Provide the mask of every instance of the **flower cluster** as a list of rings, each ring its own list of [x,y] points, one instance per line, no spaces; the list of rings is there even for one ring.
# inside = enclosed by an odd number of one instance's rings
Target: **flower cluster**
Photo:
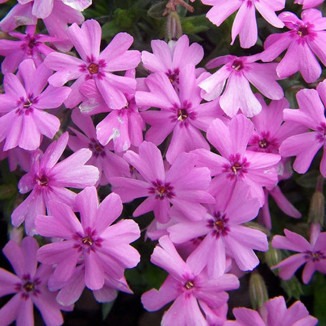
[[[159,289],[150,289],[142,294],[141,300],[145,310],[156,311],[172,302],[163,315],[162,326],[270,325],[315,325],[317,321],[299,300],[287,309],[283,296],[261,303],[258,311],[242,308],[233,309],[235,320],[227,320],[228,292],[239,288],[242,275],[256,269],[269,249],[285,249],[299,253],[271,265],[281,279],[289,280],[303,264],[302,283],[309,283],[315,271],[326,274],[326,241],[321,218],[310,217],[310,242],[298,233],[285,229],[285,236],[275,234],[269,207],[269,194],[284,213],[291,217],[300,218],[301,214],[282,192],[280,182],[293,176],[290,157],[294,157],[293,170],[301,174],[307,173],[314,159],[320,161],[320,174],[326,178],[326,157],[324,151],[320,159],[317,153],[325,145],[326,125],[326,81],[321,81],[322,66],[326,65],[326,19],[316,7],[324,1],[293,1],[302,6],[301,20],[293,12],[285,11],[285,0],[201,0],[211,6],[206,17],[218,27],[236,11],[231,33],[233,46],[238,35],[240,48],[255,50],[234,55],[224,53],[208,61],[205,68],[199,65],[204,57],[204,48],[198,43],[191,43],[186,34],[169,41],[153,40],[150,49],[139,51],[132,35],[126,32],[118,32],[104,45],[100,20],[84,19],[81,12],[91,5],[91,0],[19,1],[0,22],[0,29],[8,39],[0,39],[1,71],[3,75],[3,91],[0,95],[0,127],[1,159],[8,158],[11,170],[21,177],[18,183],[20,196],[11,213],[11,224],[16,228],[24,228],[25,238],[8,241],[3,250],[17,275],[0,268],[0,296],[15,294],[0,310],[1,324],[8,325],[14,321],[19,325],[33,325],[33,304],[37,307],[47,325],[60,325],[64,322],[60,310],[71,311],[85,288],[93,292],[96,301],[103,303],[115,300],[118,291],[132,293],[124,270],[136,267],[140,260],[140,246],[130,244],[142,237],[137,219],[145,214],[149,221],[143,229],[143,237],[157,243],[149,261],[167,272],[167,277]],[[298,72],[307,84],[295,94],[299,108],[295,109],[286,98],[288,93],[282,80]],[[289,30],[260,38],[261,45],[259,52],[256,11],[272,26]],[[177,15],[174,9],[178,2],[170,0],[166,8]],[[38,34],[41,19],[46,30]],[[123,203],[131,214],[123,212]]]

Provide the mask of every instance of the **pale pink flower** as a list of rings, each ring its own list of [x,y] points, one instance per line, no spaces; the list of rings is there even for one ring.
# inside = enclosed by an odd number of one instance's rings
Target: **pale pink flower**
[[[257,36],[256,9],[262,16],[262,17],[272,25],[278,28],[282,28],[284,24],[277,16],[275,12],[281,10],[285,7],[285,0],[226,0],[201,0],[204,4],[213,6],[206,15],[209,20],[216,25],[219,26],[232,14],[239,9],[239,10],[235,17],[232,28],[232,40],[231,44],[233,44],[238,34],[240,39],[240,44],[242,48],[248,48],[254,45],[257,41]]]
[[[55,266],[55,270],[49,281],[50,289],[62,289],[63,293],[59,293],[60,303],[70,304],[68,297],[66,284],[70,290],[73,282],[75,286],[74,292],[78,292],[77,288],[85,286],[92,290],[99,290],[106,286],[122,283],[125,268],[131,268],[137,265],[140,259],[139,252],[128,244],[139,238],[140,232],[138,225],[133,220],[122,220],[112,225],[119,217],[123,209],[120,197],[114,193],[109,194],[99,205],[96,187],[87,187],[76,196],[75,206],[80,215],[80,221],[76,216],[71,208],[65,204],[53,201],[49,202],[51,216],[37,216],[35,223],[37,232],[41,235],[47,237],[53,237],[63,240],[42,246],[38,251],[37,258],[43,263]],[[74,301],[76,301],[75,293],[71,293],[70,298],[74,297]],[[79,272],[79,277],[75,274]]]
[[[287,307],[284,297],[279,296],[269,300],[257,311],[246,308],[237,308],[233,309],[233,313],[237,321],[229,321],[224,324],[226,326],[277,326],[283,325],[292,326],[312,326],[316,325],[318,321],[315,317],[311,316],[302,302],[297,301],[288,308]]]
[[[238,279],[233,274],[225,274],[219,277],[212,278],[207,275],[206,271],[198,267],[195,261],[189,261],[190,255],[186,262],[181,258],[168,236],[164,236],[159,241],[159,246],[156,246],[151,257],[151,262],[156,265],[166,270],[169,274],[159,290],[153,289],[147,292],[142,295],[142,302],[145,308],[150,311],[156,311],[172,301],[174,301],[168,310],[164,313],[162,321],[162,326],[178,325],[186,325],[207,326],[206,314],[211,314],[211,310],[218,308],[225,304],[228,299],[228,294],[224,291],[236,289],[239,285]],[[209,307],[209,311],[207,313],[205,307]]]
[[[294,2],[295,4],[299,4],[303,6],[303,9],[307,9],[319,6],[321,4],[325,1],[323,0],[295,0]]]
[[[52,74],[51,70],[46,67],[42,64],[36,68],[32,59],[25,59],[19,66],[18,74],[7,73],[4,78],[4,86],[5,94],[0,94],[0,112],[4,113],[0,118],[0,141],[5,140],[5,144],[3,150],[8,150],[17,146],[27,150],[35,150],[40,146],[41,134],[51,139],[58,130],[60,126],[60,120],[54,115],[47,113],[44,109],[50,109],[59,107],[70,93],[69,87],[54,87],[50,85],[46,87],[48,77]]]
[[[64,133],[57,141],[53,141],[43,155],[41,151],[35,151],[32,157],[31,168],[29,172],[21,178],[18,185],[20,193],[24,194],[32,191],[28,197],[14,210],[11,217],[13,226],[17,227],[24,221],[27,234],[35,234],[34,221],[37,215],[41,214],[45,214],[49,201],[54,200],[73,206],[76,195],[73,191],[67,189],[66,187],[77,188],[82,188],[96,184],[99,177],[99,172],[97,168],[93,166],[85,165],[92,155],[91,151],[85,148],[80,150],[63,160],[57,163],[64,151],[68,142],[68,133]]]
[[[55,38],[47,35],[39,34],[35,34],[36,25],[30,25],[26,27],[26,33],[24,34],[17,32],[10,32],[9,35],[18,39],[17,41],[13,40],[9,40],[3,39],[0,40],[0,55],[5,56],[5,57],[1,65],[1,70],[3,74],[10,72],[15,72],[19,64],[25,59],[33,59],[35,66],[39,66],[43,61],[47,54],[55,51],[43,43],[48,42],[52,42],[58,40]]]
[[[294,170],[300,173],[305,173],[308,169],[314,157],[321,147],[323,150],[323,155],[320,164],[320,171],[323,176],[326,177],[326,163],[325,140],[326,120],[325,113],[326,93],[326,81],[324,81],[317,86],[317,90],[311,89],[303,89],[296,94],[299,109],[284,109],[284,120],[287,121],[294,122],[303,126],[305,131],[291,136],[284,140],[280,147],[280,154],[285,157],[296,156],[293,166]]]
[[[273,237],[272,245],[274,248],[290,250],[298,253],[289,257],[277,264],[274,268],[279,268],[279,276],[283,279],[287,280],[290,279],[299,267],[305,264],[302,275],[302,279],[305,284],[308,284],[315,271],[318,271],[326,275],[326,232],[320,233],[319,229],[314,228],[311,234],[310,241],[309,243],[303,236],[285,229],[284,232],[286,237],[277,235]]]
[[[277,66],[276,71],[279,78],[285,78],[299,71],[306,82],[311,83],[316,81],[321,74],[322,70],[316,57],[316,55],[325,66],[326,64],[326,48],[325,44],[326,40],[326,18],[322,16],[322,12],[316,9],[309,9],[303,11],[301,15],[302,21],[293,12],[282,12],[279,16],[290,31],[283,33],[270,35],[266,40],[264,44],[265,51],[260,54],[263,61],[272,61],[287,49],[286,53],[280,62]]]
[[[139,147],[139,154],[129,150],[123,156],[129,164],[139,172],[144,180],[139,180],[131,178],[115,177],[111,178],[112,189],[120,195],[123,202],[128,202],[136,198],[147,197],[137,208],[132,215],[139,216],[148,212],[153,211],[156,219],[161,223],[167,223],[170,219],[171,214],[176,214],[181,215],[191,220],[199,220],[203,218],[206,212],[203,203],[215,203],[214,198],[206,191],[211,181],[209,170],[205,167],[201,168],[195,167],[195,156],[190,153],[184,153],[178,156],[178,157],[169,169],[165,170],[161,152],[153,143],[144,141]]]
[[[71,80],[76,80],[71,86],[72,92],[65,104],[67,107],[72,108],[80,103],[83,98],[79,91],[79,87],[87,80],[94,79],[97,88],[109,108],[114,109],[119,109],[127,105],[126,93],[134,93],[136,86],[136,82],[135,78],[117,75],[112,72],[123,71],[135,68],[140,63],[140,55],[139,51],[133,50],[128,50],[133,42],[133,37],[126,33],[121,33],[117,34],[105,49],[100,53],[101,34],[102,33],[100,24],[95,20],[86,20],[80,28],[77,24],[71,25],[68,29],[67,34],[82,59],[62,53],[52,53],[47,56],[45,60],[45,64],[57,72],[49,79],[49,83],[56,86],[60,86]]]
[[[222,187],[217,197],[216,195],[216,204],[209,207],[209,213],[207,213],[203,220],[194,222],[186,221],[180,222],[168,228],[169,235],[173,243],[179,244],[197,238],[203,239],[188,259],[187,261],[194,263],[199,267],[203,268],[207,266],[208,275],[212,277],[225,274],[226,268],[226,256],[233,258],[240,269],[244,271],[248,270],[252,270],[259,264],[259,260],[252,249],[263,251],[268,250],[267,236],[263,232],[247,227],[243,224],[252,220],[257,216],[260,205],[258,199],[247,199],[247,187],[243,185],[239,185],[234,188],[230,198],[226,197]]]
[[[207,63],[206,68],[211,69],[224,65],[220,69],[204,80],[199,83],[199,87],[203,89],[202,95],[204,99],[211,100],[221,95],[219,103],[222,109],[228,116],[232,117],[236,115],[240,109],[246,117],[252,117],[260,112],[262,108],[261,104],[255,96],[250,87],[250,83],[258,89],[265,96],[273,100],[279,100],[283,98],[283,91],[280,85],[276,81],[277,77],[276,72],[276,64],[272,63],[269,64],[255,63],[260,58],[256,55],[250,56],[238,57],[231,55],[227,55],[213,59]]]
[[[41,314],[46,325],[51,326],[58,326],[63,324],[63,319],[60,310],[64,308],[57,303],[56,298],[57,293],[49,291],[47,285],[48,279],[52,272],[52,268],[48,266],[44,265],[37,266],[36,253],[38,249],[37,241],[31,237],[25,237],[19,246],[15,241],[10,240],[3,249],[4,254],[10,262],[17,276],[1,268],[0,269],[0,296],[15,294],[0,310],[0,315],[1,325],[9,325],[15,321],[17,326],[34,325],[33,308],[33,304],[37,307]]]

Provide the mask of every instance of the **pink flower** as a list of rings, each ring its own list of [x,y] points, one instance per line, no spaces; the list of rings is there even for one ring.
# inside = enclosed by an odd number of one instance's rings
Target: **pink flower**
[[[319,77],[321,73],[321,68],[315,56],[316,55],[325,66],[326,64],[326,35],[325,26],[326,18],[322,17],[322,13],[316,9],[309,9],[302,12],[302,21],[293,12],[282,12],[279,16],[285,24],[291,31],[279,34],[273,34],[268,37],[264,44],[265,51],[260,54],[263,61],[272,61],[284,51],[288,49],[285,55],[276,68],[277,75],[281,78],[287,77],[299,71],[302,75],[305,81],[309,83],[315,82]]]
[[[72,4],[81,1],[79,0],[68,1],[56,0],[44,0],[40,1],[22,0],[11,9],[11,10],[0,23],[0,29],[3,31],[12,31],[17,27],[23,25],[36,25],[38,18],[42,19],[50,35],[59,39],[55,43],[57,48],[63,51],[69,51],[72,46],[71,42],[67,39],[66,31],[68,27],[68,23],[70,24],[74,23],[81,24],[84,19],[83,15],[78,11],[67,5],[64,3],[68,2]]]
[[[226,1],[222,0],[202,0],[203,4],[214,6],[208,12],[206,16],[213,23],[218,26],[237,10],[239,9],[238,13],[236,14],[232,28],[232,40],[231,44],[233,44],[238,34],[240,39],[240,44],[242,48],[249,48],[255,44],[257,40],[257,26],[255,14],[255,8],[262,15],[264,19],[277,28],[282,28],[284,25],[282,21],[276,16],[275,11],[282,10],[285,6],[285,0],[230,0]]]
[[[203,268],[207,266],[208,275],[212,277],[225,274],[226,268],[226,256],[233,258],[238,266],[242,270],[252,270],[259,264],[259,260],[252,249],[263,251],[268,250],[268,244],[266,235],[263,232],[241,225],[254,219],[257,215],[260,205],[258,199],[247,199],[247,187],[242,185],[235,187],[230,198],[227,198],[221,188],[219,194],[216,198],[216,204],[209,207],[209,213],[207,213],[203,220],[194,222],[184,221],[169,227],[168,230],[172,242],[179,244],[197,238],[203,239],[198,246],[192,253],[188,261],[196,264],[198,268]]]
[[[319,233],[321,232],[319,230],[313,229],[311,236],[310,244],[303,236],[285,229],[284,232],[286,237],[277,235],[273,237],[272,246],[275,248],[283,249],[300,252],[287,258],[275,266],[273,268],[279,268],[279,276],[283,279],[287,280],[290,279],[299,267],[305,264],[302,275],[302,279],[305,284],[308,284],[315,271],[317,271],[326,274],[326,232]]]
[[[173,86],[177,87],[179,84],[179,78],[180,68],[189,64],[196,66],[202,59],[204,55],[203,48],[198,43],[194,43],[189,46],[189,40],[187,35],[183,35],[176,41],[171,41],[167,43],[161,40],[152,40],[151,45],[153,53],[146,51],[142,51],[142,62],[145,68],[152,72],[161,72],[166,74]]]
[[[201,203],[215,203],[214,198],[206,192],[210,182],[209,170],[206,168],[199,168],[195,167],[195,155],[185,153],[179,156],[166,172],[160,150],[153,143],[147,142],[143,142],[139,147],[139,155],[132,151],[127,151],[124,157],[129,164],[139,172],[144,180],[138,180],[130,178],[116,177],[111,178],[112,189],[119,194],[123,202],[128,202],[136,198],[147,197],[137,208],[134,212],[132,216],[139,216],[153,210],[156,219],[161,223],[168,223],[171,213],[181,215],[192,220],[199,220],[204,217],[206,210]]]
[[[275,69],[276,63],[267,64],[255,63],[258,59],[257,55],[245,57],[238,57],[231,55],[227,55],[210,60],[206,66],[209,70],[223,65],[223,67],[204,80],[199,83],[199,87],[203,88],[203,98],[207,100],[211,100],[217,97],[223,92],[220,98],[220,105],[222,109],[228,116],[233,117],[241,110],[247,117],[251,117],[261,112],[262,106],[255,96],[250,87],[250,83],[254,85],[263,95],[273,100],[279,100],[284,97],[283,91],[276,81],[277,77]],[[225,89],[223,88],[226,82]]]
[[[43,43],[48,42],[56,41],[57,39],[53,37],[47,35],[39,34],[35,34],[36,25],[31,25],[26,27],[26,35],[18,32],[13,32],[9,33],[9,35],[18,39],[17,41],[11,40],[0,40],[0,55],[5,56],[5,58],[2,63],[1,68],[3,74],[10,72],[14,72],[17,68],[20,63],[25,59],[33,59],[35,66],[39,66],[43,61],[46,55],[55,51]]]
[[[272,299],[268,300],[260,310],[260,312],[246,308],[237,308],[233,309],[233,313],[236,318],[236,321],[229,321],[224,324],[226,326],[277,326],[283,325],[292,326],[300,325],[309,326],[313,326],[317,324],[318,320],[312,316],[311,316],[302,302],[297,301],[288,308],[287,307],[284,298],[280,296]]]
[[[95,20],[88,20],[83,23],[81,29],[76,23],[68,28],[67,34],[82,59],[62,53],[52,53],[47,56],[45,60],[46,65],[57,72],[49,79],[49,83],[56,86],[60,86],[71,80],[76,80],[72,86],[72,93],[65,103],[67,107],[73,108],[83,99],[79,91],[79,87],[87,80],[94,79],[97,87],[107,105],[112,109],[119,109],[127,105],[127,100],[124,93],[133,93],[136,87],[136,82],[134,78],[116,75],[111,72],[123,71],[135,68],[139,64],[140,58],[140,52],[133,50],[128,50],[134,40],[128,33],[121,33],[117,34],[106,48],[100,54],[101,30],[101,25]]]
[[[239,182],[247,185],[250,198],[258,198],[262,206],[264,202],[264,196],[263,187],[272,188],[277,184],[278,179],[276,167],[281,157],[277,154],[256,152],[247,150],[248,141],[252,136],[254,127],[251,121],[243,115],[239,114],[234,117],[227,125],[219,119],[216,119],[211,123],[207,133],[207,138],[214,147],[219,151],[220,155],[214,153],[204,149],[199,149],[194,152],[198,155],[197,166],[204,166],[209,168],[212,176],[215,176],[210,187],[210,193],[217,197],[222,188],[225,193],[231,193],[235,184]]]
[[[323,176],[326,177],[326,154],[324,149],[325,143],[326,120],[324,103],[326,103],[326,80],[317,86],[317,91],[313,89],[306,89],[299,91],[296,95],[299,106],[298,110],[290,109],[284,109],[284,120],[300,124],[305,128],[306,132],[302,132],[291,136],[284,140],[280,147],[280,154],[285,157],[296,156],[293,166],[294,170],[300,173],[305,173],[308,169],[314,157],[320,148],[323,148],[324,152],[320,164],[320,171]]]
[[[130,171],[128,163],[121,157],[111,151],[112,145],[110,144],[105,146],[101,145],[96,136],[96,131],[91,118],[87,115],[80,113],[79,109],[74,109],[71,117],[76,126],[80,128],[83,132],[83,133],[73,128],[70,128],[76,136],[70,136],[68,146],[75,152],[83,148],[89,148],[92,152],[92,157],[85,163],[96,166],[99,169],[100,177],[99,181],[101,185],[107,185],[111,177],[116,176],[130,176]]]
[[[294,3],[297,4],[303,5],[303,9],[307,9],[311,8],[316,7],[324,2],[324,0],[295,0]]]
[[[160,145],[171,132],[172,138],[168,148],[166,156],[169,163],[173,163],[179,154],[199,148],[209,149],[209,145],[202,134],[201,130],[206,131],[210,122],[215,118],[221,115],[221,113],[216,102],[202,103],[202,99],[200,95],[200,89],[197,84],[194,65],[187,65],[180,68],[179,75],[179,92],[175,89],[166,75],[161,73],[155,73],[146,78],[146,83],[150,92],[136,91],[136,103],[140,106],[160,108],[160,111],[154,110],[150,110],[140,113],[144,119],[151,127],[146,134],[145,139],[152,142],[156,145]]]
[[[156,246],[151,257],[151,262],[167,271],[169,275],[159,290],[153,289],[147,292],[142,295],[142,302],[145,308],[150,311],[154,311],[158,310],[170,302],[174,301],[170,308],[164,313],[162,321],[162,326],[178,325],[191,325],[206,326],[206,309],[207,305],[209,312],[213,309],[221,307],[228,300],[228,296],[225,290],[231,290],[235,289],[240,285],[238,280],[233,274],[226,274],[219,277],[209,278],[206,272],[197,266],[196,261],[189,261],[191,254],[185,263],[176,250],[168,236],[164,236],[159,241],[159,246]]]
[[[133,220],[121,220],[112,226],[112,224],[120,215],[122,211],[122,205],[120,197],[114,193],[109,194],[99,205],[96,187],[87,187],[76,196],[75,206],[80,215],[80,221],[69,206],[53,201],[49,203],[51,216],[37,216],[35,223],[37,232],[42,236],[59,238],[63,240],[46,245],[39,249],[37,257],[43,263],[55,266],[55,270],[49,281],[50,289],[57,289],[62,288],[63,293],[59,294],[60,302],[71,305],[70,298],[75,297],[75,293],[66,293],[66,284],[71,290],[71,284],[75,282],[75,289],[86,286],[92,290],[101,290],[106,282],[112,285],[119,282],[123,277],[124,269],[136,266],[140,259],[139,252],[128,244],[140,237],[140,231],[138,226]],[[76,273],[79,275],[77,284]]]
[[[44,214],[48,206],[49,200],[55,200],[73,206],[74,201],[76,194],[72,191],[65,188],[67,187],[78,188],[82,188],[93,185],[98,181],[99,173],[97,167],[85,165],[92,155],[92,152],[88,149],[82,149],[63,160],[57,163],[66,147],[68,140],[68,133],[64,133],[58,140],[51,143],[43,155],[41,151],[35,151],[33,154],[30,171],[20,179],[18,186],[20,193],[26,193],[32,190],[31,194],[12,212],[12,223],[16,228],[25,220],[25,227],[27,234],[35,234],[34,221],[37,215]]]
[[[37,266],[36,253],[38,249],[37,241],[31,237],[25,237],[20,246],[12,240],[7,243],[3,250],[4,254],[10,262],[17,276],[1,268],[0,269],[0,295],[3,296],[10,294],[15,294],[0,310],[0,319],[2,325],[9,325],[16,320],[16,326],[34,325],[33,310],[33,304],[37,307],[41,314],[46,325],[51,326],[63,325],[63,319],[60,310],[64,308],[57,303],[56,298],[57,293],[48,291],[47,282],[52,271],[51,267],[44,265]]]
[[[5,151],[18,146],[27,150],[35,150],[40,146],[41,134],[51,139],[58,130],[60,125],[59,118],[44,111],[44,109],[50,109],[59,107],[70,93],[69,87],[57,87],[49,86],[44,90],[48,78],[52,72],[47,68],[43,64],[36,68],[32,59],[26,59],[19,65],[19,74],[15,75],[11,73],[7,73],[4,78],[4,84],[5,94],[0,94],[0,112],[5,113],[0,118],[0,141],[6,139],[4,147]]]

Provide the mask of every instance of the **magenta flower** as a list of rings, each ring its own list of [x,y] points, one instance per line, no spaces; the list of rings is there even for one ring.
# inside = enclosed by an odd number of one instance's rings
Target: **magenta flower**
[[[143,142],[139,147],[139,154],[129,150],[123,155],[127,162],[139,172],[144,180],[139,180],[130,178],[116,177],[111,178],[112,190],[119,194],[123,202],[128,202],[136,198],[147,197],[138,207],[134,212],[132,216],[139,216],[153,210],[156,218],[160,223],[168,223],[171,213],[180,215],[191,220],[199,220],[204,217],[206,210],[202,204],[215,202],[214,198],[206,192],[210,182],[210,176],[208,168],[199,168],[195,167],[195,155],[185,153],[179,156],[166,172],[160,150],[153,143],[147,142]]]
[[[240,44],[242,48],[249,48],[257,43],[257,26],[255,14],[256,10],[257,9],[264,19],[277,28],[282,28],[284,25],[282,21],[276,16],[275,11],[282,10],[285,6],[285,0],[275,0],[271,1],[267,0],[230,0],[226,1],[222,0],[201,0],[204,4],[213,6],[206,15],[209,20],[216,25],[219,26],[232,14],[239,9],[239,10],[235,17],[232,28],[232,40],[231,44],[233,44],[238,34],[240,39]]]
[[[0,310],[0,319],[2,325],[9,325],[15,321],[17,326],[34,325],[33,310],[33,304],[37,307],[41,314],[46,325],[51,326],[63,325],[63,319],[60,310],[64,308],[57,303],[56,298],[57,293],[49,291],[47,287],[47,281],[52,272],[52,268],[43,264],[37,267],[36,253],[38,249],[37,241],[31,237],[25,237],[22,241],[20,246],[12,240],[7,243],[3,250],[4,254],[10,262],[17,276],[1,268],[0,269],[0,295],[3,296],[11,294],[15,294]]]
[[[81,102],[83,98],[79,91],[79,87],[87,80],[94,79],[97,87],[107,105],[112,109],[119,109],[127,105],[127,100],[124,93],[134,93],[136,86],[136,82],[134,78],[116,75],[111,72],[123,71],[135,68],[140,63],[140,51],[128,50],[134,40],[128,33],[121,33],[117,34],[106,48],[100,54],[101,30],[101,25],[95,20],[88,20],[83,23],[81,29],[76,23],[69,27],[67,34],[82,59],[62,53],[52,53],[47,56],[45,60],[46,65],[57,72],[49,79],[49,83],[56,86],[60,86],[71,80],[76,80],[72,86],[72,93],[65,103],[67,107],[72,108]]]
[[[37,215],[42,214],[44,215],[50,200],[54,200],[73,206],[76,194],[65,187],[79,188],[79,189],[96,184],[99,177],[99,172],[96,167],[85,165],[92,155],[91,151],[85,148],[80,150],[63,160],[57,163],[65,149],[68,142],[68,133],[64,133],[57,141],[53,141],[43,155],[41,151],[35,151],[33,154],[30,171],[20,179],[18,186],[20,193],[24,194],[32,190],[30,194],[13,212],[11,217],[13,226],[18,227],[25,219],[25,227],[27,234],[35,234],[34,221]]]
[[[74,109],[72,113],[72,122],[84,132],[82,133],[74,128],[70,128],[76,136],[70,136],[68,146],[75,152],[83,148],[89,148],[92,152],[92,157],[85,163],[95,166],[99,169],[100,175],[99,181],[101,185],[107,185],[111,177],[116,176],[123,176],[130,177],[130,171],[128,163],[121,157],[113,153],[111,144],[105,146],[101,145],[96,136],[96,131],[91,118],[87,115],[80,113],[79,109]]]
[[[320,148],[325,147],[325,135],[326,125],[325,108],[323,103],[326,103],[326,80],[317,86],[317,91],[313,89],[306,89],[299,91],[296,95],[299,109],[284,109],[284,120],[294,122],[300,124],[305,128],[306,132],[302,132],[291,136],[284,140],[280,147],[280,154],[285,157],[296,156],[293,166],[294,170],[300,173],[305,173],[308,169],[314,157]],[[325,149],[320,164],[320,171],[323,176],[326,177],[326,156]]]
[[[214,147],[219,151],[220,155],[214,153],[204,149],[200,149],[195,151],[198,156],[197,166],[204,166],[209,168],[214,178],[210,187],[210,192],[217,197],[221,190],[225,193],[231,194],[235,183],[239,182],[247,185],[250,198],[258,198],[260,202],[260,206],[264,204],[264,194],[263,187],[272,188],[277,184],[278,178],[276,167],[281,158],[279,154],[255,152],[247,149],[248,140],[252,137],[254,127],[251,121],[243,115],[239,114],[234,117],[227,125],[219,119],[215,119],[211,124],[207,133],[207,138]]]
[[[295,0],[294,3],[297,4],[303,5],[303,9],[307,9],[311,8],[316,7],[324,2],[324,0]]]
[[[57,117],[44,111],[44,109],[50,109],[59,107],[70,93],[69,87],[57,87],[49,86],[43,91],[47,83],[47,79],[51,75],[51,71],[42,64],[36,68],[32,59],[26,59],[19,65],[19,74],[15,75],[11,73],[6,74],[4,78],[4,86],[5,94],[0,94],[0,112],[4,113],[0,118],[0,141],[6,140],[3,150],[8,150],[17,146],[29,150],[35,150],[40,146],[41,134],[51,139],[58,130],[60,126],[60,122]]]
[[[105,198],[99,206],[96,187],[87,187],[76,196],[75,206],[80,215],[80,221],[69,206],[53,201],[49,203],[51,216],[37,216],[35,223],[37,232],[42,236],[59,238],[63,240],[46,245],[39,249],[37,257],[43,263],[55,266],[55,270],[49,281],[50,288],[61,289],[65,290],[66,281],[71,290],[71,282],[75,284],[75,292],[80,285],[83,289],[85,285],[92,290],[100,290],[110,279],[118,283],[123,276],[125,268],[130,268],[136,266],[140,259],[139,252],[128,244],[139,238],[140,232],[138,225],[133,220],[122,220],[113,225],[112,224],[120,215],[122,211],[122,205],[120,197],[113,192]],[[78,287],[76,275],[80,271],[83,278],[78,278]],[[61,299],[69,300],[67,295],[61,295]],[[71,297],[76,296],[72,292]]]
[[[302,279],[305,284],[308,284],[315,271],[318,271],[326,275],[326,232],[319,233],[321,232],[317,229],[313,229],[310,239],[310,244],[305,238],[298,234],[285,229],[284,232],[286,237],[277,235],[273,237],[272,246],[275,248],[290,250],[298,253],[287,258],[275,266],[273,268],[279,268],[279,276],[283,279],[287,280],[290,279],[299,267],[305,264],[302,275]]]
[[[279,16],[285,24],[291,31],[279,34],[273,34],[268,37],[264,44],[265,51],[260,54],[263,61],[272,61],[284,51],[288,49],[285,55],[281,61],[277,66],[276,70],[277,74],[280,78],[285,78],[299,71],[306,82],[311,83],[316,81],[319,77],[321,73],[321,68],[315,56],[316,55],[325,66],[326,64],[326,48],[325,44],[326,36],[326,18],[322,17],[322,13],[316,9],[309,9],[302,12],[301,17],[301,21],[293,12],[282,12]]]
[[[283,325],[292,326],[312,326],[316,325],[318,321],[315,317],[311,316],[302,302],[297,301],[288,308],[284,299],[282,296],[269,299],[260,310],[260,312],[246,308],[237,308],[233,309],[233,313],[236,318],[236,321],[229,321],[224,324],[226,326],[277,326]]]
[[[222,109],[228,116],[233,117],[241,110],[247,117],[251,117],[261,112],[262,106],[255,96],[250,87],[250,83],[258,89],[265,96],[273,100],[279,100],[284,97],[283,91],[276,81],[277,77],[275,69],[277,65],[273,63],[267,64],[255,63],[258,59],[257,55],[245,57],[238,57],[231,55],[227,55],[210,60],[206,66],[209,70],[223,65],[224,66],[204,80],[199,83],[199,87],[203,88],[203,98],[207,100],[211,100],[217,97],[223,92],[220,98],[220,105]],[[226,82],[225,89],[223,88]]]
[[[48,42],[52,42],[58,40],[55,38],[47,35],[39,34],[35,34],[36,25],[31,25],[26,27],[26,35],[18,32],[13,32],[9,33],[9,35],[18,39],[18,41],[1,39],[0,42],[0,55],[6,56],[1,65],[1,70],[3,74],[10,72],[15,72],[19,64],[25,59],[33,59],[35,66],[39,66],[43,61],[47,54],[55,51],[43,43]]]
[[[159,246],[156,246],[151,257],[151,262],[167,271],[169,275],[159,290],[153,289],[143,294],[141,299],[144,307],[150,311],[154,311],[158,310],[170,302],[174,301],[170,308],[164,313],[161,326],[180,325],[192,325],[205,326],[207,325],[205,308],[208,306],[209,310],[220,307],[227,302],[228,296],[225,290],[231,290],[235,289],[240,285],[238,280],[233,274],[226,274],[219,277],[209,278],[206,272],[197,266],[196,261],[189,261],[190,255],[186,262],[182,260],[168,236],[164,236],[159,241]]]
[[[152,54],[147,51],[142,51],[142,62],[145,68],[152,72],[160,72],[166,74],[170,81],[175,87],[179,85],[179,78],[180,68],[189,64],[196,66],[202,59],[204,55],[203,48],[198,43],[194,43],[189,46],[189,40],[187,35],[183,35],[176,41],[171,41],[167,43],[161,40],[151,40]]]
[[[184,221],[169,227],[168,230],[172,242],[179,244],[194,239],[199,238],[203,239],[187,261],[197,265],[198,268],[203,268],[207,266],[208,275],[212,277],[225,274],[226,268],[226,257],[232,257],[241,270],[252,270],[259,264],[259,260],[252,249],[263,251],[268,250],[268,244],[266,235],[261,231],[246,227],[243,224],[252,220],[257,216],[260,205],[258,199],[247,199],[247,188],[242,185],[235,187],[230,198],[225,198],[222,188],[216,199],[216,205],[210,206],[209,211],[203,220],[195,222]]]
[[[160,108],[160,111],[154,110],[150,110],[141,113],[144,119],[151,127],[146,134],[145,139],[152,142],[156,145],[160,145],[172,132],[172,138],[167,151],[166,157],[169,163],[173,163],[179,154],[199,148],[209,149],[209,145],[202,134],[201,130],[206,131],[210,122],[222,113],[218,108],[217,102],[201,103],[202,99],[200,95],[200,89],[197,85],[194,66],[188,65],[180,68],[179,77],[179,92],[177,92],[166,75],[161,73],[155,73],[146,78],[146,83],[150,92],[136,91],[136,103],[140,106]]]
[[[29,0],[20,0],[10,11],[0,23],[0,29],[3,31],[12,31],[17,27],[23,25],[37,25],[38,18],[42,19],[50,35],[55,37],[58,39],[55,43],[57,48],[63,51],[69,51],[72,46],[71,42],[67,38],[66,32],[68,25],[74,23],[81,24],[84,20],[83,15],[75,9],[73,4],[85,0],[46,0],[42,1],[36,0],[37,1]],[[65,5],[68,3],[72,5]]]

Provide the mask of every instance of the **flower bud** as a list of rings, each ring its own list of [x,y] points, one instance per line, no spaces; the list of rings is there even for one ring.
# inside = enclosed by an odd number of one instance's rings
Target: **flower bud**
[[[282,259],[282,255],[280,250],[275,248],[270,244],[269,246],[269,250],[266,252],[265,253],[265,261],[270,268],[277,265]]]
[[[264,302],[268,300],[268,294],[266,286],[264,280],[261,275],[257,272],[253,272],[250,277],[249,284],[249,289],[251,304],[253,309],[257,310],[257,309],[262,307],[264,303]]]
[[[322,226],[324,225],[325,207],[325,200],[324,196],[322,192],[322,187],[323,179],[319,178],[318,179],[316,189],[311,199],[308,217],[308,222],[311,223],[318,223]]]
[[[171,12],[170,12],[167,18],[166,31],[166,38],[169,40],[175,40],[179,39],[182,35],[182,28],[180,19],[178,14],[174,11],[173,11]]]

